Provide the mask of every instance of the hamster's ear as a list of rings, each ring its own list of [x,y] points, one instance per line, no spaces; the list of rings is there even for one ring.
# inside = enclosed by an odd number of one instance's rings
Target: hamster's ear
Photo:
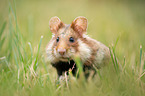
[[[79,32],[80,35],[84,34],[85,32],[86,34],[87,26],[87,19],[85,17],[79,16],[81,17],[77,17],[73,22],[72,21],[71,28],[73,28],[74,31]]]
[[[59,18],[55,16],[56,17],[52,17],[49,22],[49,26],[52,33],[56,34],[59,29],[65,25]]]

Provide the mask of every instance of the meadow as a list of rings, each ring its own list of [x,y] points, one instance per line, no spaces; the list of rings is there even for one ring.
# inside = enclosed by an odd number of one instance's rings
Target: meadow
[[[42,1],[34,0],[0,0],[0,96],[65,96],[145,96],[145,9],[145,0],[40,0]],[[50,39],[52,34],[49,28],[49,19],[54,16],[58,16],[64,23],[69,24],[78,16],[85,16],[88,20],[88,25],[87,34],[91,37],[103,43],[109,47],[111,54],[111,58],[110,63],[106,66],[99,70],[96,69],[98,73],[94,78],[89,78],[87,82],[82,75],[78,78],[73,77],[70,72],[69,81],[65,81],[61,83],[58,83],[56,70],[54,69],[46,58],[45,48]],[[83,74],[80,70],[79,74]],[[79,66],[79,61],[77,65]]]

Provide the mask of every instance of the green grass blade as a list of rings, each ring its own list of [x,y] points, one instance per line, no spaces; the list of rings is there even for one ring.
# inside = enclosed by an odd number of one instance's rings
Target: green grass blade
[[[12,12],[12,13],[14,17],[15,20],[15,13],[10,2],[9,3],[9,11]]]
[[[40,41],[40,42],[38,46],[38,49],[37,54],[35,60],[34,67],[33,67],[35,71],[36,71],[38,64],[37,66],[38,62],[38,58],[41,45],[43,37],[42,35]]]
[[[112,61],[114,67],[116,72],[117,72],[116,65],[114,60],[112,51],[110,47],[109,48]]]
[[[2,35],[6,26],[6,20],[3,24],[3,25],[0,31],[0,51],[2,47],[6,38],[7,37],[3,37],[2,39]]]
[[[115,65],[118,72],[119,68],[117,58],[115,52],[115,48],[113,46],[112,48],[115,61]]]
[[[124,57],[123,68],[125,66],[126,62],[125,55]]]
[[[117,39],[114,46],[114,51],[115,51],[117,44],[120,38],[120,34],[117,38]]]
[[[79,70],[79,74],[83,72],[82,64],[80,60],[80,58],[76,57],[75,60],[75,62]]]
[[[2,35],[6,26],[6,20],[3,24],[3,25],[0,31],[0,41],[2,36]]]
[[[80,79],[79,79],[84,86],[85,82],[85,77],[84,76],[82,63],[79,57],[75,57],[75,60],[74,60],[78,69],[78,75]]]
[[[144,62],[143,71],[145,71],[145,59]]]
[[[18,52],[18,56],[16,57],[20,58],[20,59],[23,63],[24,61],[22,54],[20,50],[20,46],[18,44],[17,40],[14,40],[15,46],[16,47]],[[16,54],[16,53],[15,52],[15,54]]]
[[[142,46],[140,44],[140,65],[139,65],[141,68],[141,64],[142,56]]]
[[[95,67],[95,65],[93,65],[93,67],[99,76],[101,80],[102,78],[102,77],[100,73],[100,70]]]
[[[7,37],[3,37],[3,38],[0,42],[0,51],[2,47],[6,38]]]
[[[29,65],[32,64],[33,54],[33,52],[32,47],[30,42],[28,42],[28,44],[30,48],[31,54],[30,58],[30,62]]]
[[[15,51],[13,47],[13,50],[14,58],[17,68],[18,70],[19,68],[19,66],[17,56]]]

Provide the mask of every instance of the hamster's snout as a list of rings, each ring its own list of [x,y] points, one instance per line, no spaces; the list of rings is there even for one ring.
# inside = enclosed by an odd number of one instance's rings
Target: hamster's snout
[[[66,51],[66,49],[60,48],[58,50],[57,48],[57,52],[62,56],[65,55]]]

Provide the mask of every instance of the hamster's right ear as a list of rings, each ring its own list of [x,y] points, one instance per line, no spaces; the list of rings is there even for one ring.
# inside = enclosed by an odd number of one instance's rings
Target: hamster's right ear
[[[56,34],[58,30],[59,29],[65,25],[59,18],[55,16],[56,17],[52,17],[49,22],[49,26],[52,33]]]

